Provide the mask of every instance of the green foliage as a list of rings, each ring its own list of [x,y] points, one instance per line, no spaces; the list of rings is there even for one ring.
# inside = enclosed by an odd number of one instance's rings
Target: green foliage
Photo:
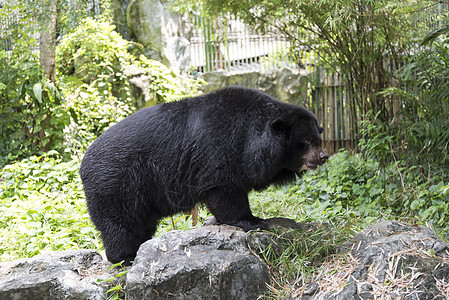
[[[69,112],[72,119],[72,124],[66,129],[66,148],[75,153],[81,154],[85,151],[92,141],[96,139],[104,130],[129,115],[134,111],[134,106],[130,100],[124,101],[113,96],[110,88],[102,91],[95,87],[96,82],[92,84],[82,84],[78,85],[68,81],[64,93],[66,98],[65,109]]]
[[[38,155],[51,149],[59,150],[62,154],[65,135],[63,131],[70,122],[69,111],[65,110],[60,84],[49,81],[45,76],[40,66],[37,37],[40,31],[48,29],[48,9],[51,1],[42,1],[38,3],[34,1],[21,0],[4,3],[0,13],[0,26],[3,33],[0,37],[0,46],[6,45],[6,50],[0,50],[0,166],[13,161],[32,155]],[[82,16],[89,14],[85,9],[85,3],[79,2],[76,8],[66,1],[58,1],[59,9],[58,19],[59,33],[70,31],[69,27],[77,24]],[[102,9],[109,1],[100,1]]]
[[[6,162],[32,155],[55,148],[62,143],[64,137],[63,130],[69,122],[69,116],[62,106],[63,100],[59,85],[52,82],[45,78],[34,55],[29,56],[25,61],[22,56],[18,61],[8,58],[5,51],[0,51],[0,152],[0,166],[3,166]]]
[[[65,36],[64,37],[57,49],[57,58],[58,74],[61,76],[69,76],[73,75],[86,83],[91,83],[99,77],[119,89],[123,83],[124,79],[123,69],[133,57],[126,51],[130,43],[123,39],[118,33],[114,31],[115,26],[111,25],[107,21],[88,18],[81,22],[75,31]],[[116,92],[120,94],[120,90]]]
[[[106,291],[107,299],[109,300],[126,299],[125,291],[125,276],[129,271],[124,264],[123,261],[112,265],[108,270],[109,271],[114,269],[118,269],[118,273],[116,273],[113,277],[105,279],[98,279],[97,282],[99,284],[107,284],[112,287]]]
[[[448,180],[449,174],[449,79],[447,75],[449,71],[449,39],[442,37],[418,52],[403,68],[400,74],[400,78],[403,88],[390,88],[385,91],[385,95],[394,95],[401,100],[401,116],[393,121],[389,127],[384,128],[388,135],[391,135],[391,147],[397,152],[396,156],[412,165],[421,167],[427,176],[439,175]]]
[[[324,202],[328,201],[344,207],[349,207],[362,217],[370,219],[383,216],[387,218],[415,218],[424,223],[428,223],[444,231],[448,230],[447,225],[449,221],[449,183],[444,183],[443,178],[435,177],[430,180],[424,180],[418,168],[408,168],[400,161],[391,163],[382,167],[377,160],[359,155],[350,155],[346,150],[332,156],[326,164],[321,167],[319,172],[307,174],[300,180],[296,193],[311,199],[319,199]]]
[[[80,26],[73,32],[65,36],[57,49],[57,60],[58,74],[64,83],[64,93],[66,100],[65,108],[69,112],[73,122],[68,129],[68,146],[73,150],[77,149],[80,153],[84,152],[88,145],[107,128],[129,115],[135,110],[135,106],[130,96],[130,85],[125,73],[125,69],[133,59],[127,50],[129,43],[122,38],[107,21],[88,18],[81,22]]]
[[[60,81],[53,83],[46,79],[39,64],[38,55],[30,50],[36,46],[36,40],[30,39],[29,34],[34,23],[23,16],[8,29],[14,42],[13,52],[0,51],[0,166],[33,155],[38,155],[50,150],[56,150],[68,158],[75,154],[81,155],[90,143],[107,128],[134,112],[137,104],[131,93],[130,78],[137,75],[149,77],[150,86],[145,99],[148,106],[196,94],[201,82],[191,79],[180,79],[169,69],[160,63],[148,59],[143,56],[137,59],[128,52],[130,42],[125,41],[108,22],[101,18],[97,20],[88,18],[79,22],[80,26],[71,33],[64,36],[57,48],[57,67]],[[7,19],[7,12],[11,13],[18,9],[25,15],[30,8],[24,4],[16,6],[8,6],[0,11],[0,21]]]
[[[62,162],[56,152],[50,152],[43,156],[33,156],[12,165],[8,165],[0,170],[0,176],[5,179],[0,185],[0,260],[9,260],[22,257],[31,257],[44,251],[82,248],[101,249],[101,244],[98,233],[94,228],[90,220],[85,204],[81,181],[78,174],[79,161]]]
[[[197,80],[189,77],[182,77],[178,76],[170,69],[161,63],[157,61],[149,59],[142,55],[141,55],[134,65],[142,72],[150,76],[151,80],[150,88],[153,100],[145,105],[151,105],[159,103],[175,101],[182,98],[196,96],[201,85],[205,84],[205,82],[201,80]]]
[[[70,114],[72,121],[71,126],[67,129],[66,147],[81,154],[86,150],[88,145],[107,128],[134,112],[137,105],[131,94],[131,86],[129,81],[135,74],[148,77],[150,83],[145,105],[151,105],[171,101],[193,95],[197,92],[201,82],[191,79],[182,79],[178,77],[168,68],[159,62],[148,59],[142,55],[137,59],[129,53],[130,42],[124,40],[107,21],[88,18],[82,22],[74,32],[65,36],[63,40],[57,49],[57,57],[58,71],[64,84],[65,108]]]
[[[17,159],[54,149],[61,145],[64,137],[63,130],[69,122],[69,117],[62,107],[63,100],[58,83],[54,83],[48,80],[41,69],[39,61],[39,55],[35,53],[38,43],[36,39],[39,28],[46,27],[34,18],[29,18],[38,10],[36,4],[31,1],[12,1],[12,3],[5,3],[0,12],[0,21],[2,32],[7,33],[0,36],[0,46],[6,43],[6,50],[0,50],[0,166]],[[44,10],[49,1],[45,1],[40,8]]]

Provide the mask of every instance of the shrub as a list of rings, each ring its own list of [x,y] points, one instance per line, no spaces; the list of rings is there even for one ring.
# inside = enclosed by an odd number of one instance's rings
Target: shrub
[[[113,85],[119,94],[120,90],[125,82],[125,78],[123,72],[123,67],[127,65],[132,60],[132,56],[127,50],[130,43],[122,38],[118,33],[114,31],[115,26],[111,25],[106,20],[95,20],[91,18],[87,18],[81,22],[74,32],[64,36],[57,48],[57,59],[58,75],[65,77],[68,76],[74,76],[86,83],[91,83],[99,78]]]
[[[73,248],[88,248],[100,250],[101,246],[99,235],[90,221],[85,204],[81,181],[78,174],[79,161],[75,160],[63,163],[55,151],[51,151],[43,156],[33,156],[11,165],[6,166],[0,170],[0,176],[5,179],[0,185],[0,260],[9,260],[22,257],[30,257],[49,250],[61,250]]]
[[[83,153],[89,144],[107,128],[129,115],[137,109],[135,101],[132,97],[129,79],[136,73],[149,77],[150,86],[148,91],[150,100],[147,106],[170,101],[196,94],[201,83],[196,80],[179,78],[168,68],[159,62],[142,57],[136,58],[129,53],[128,49],[131,44],[114,31],[114,27],[105,21],[87,18],[73,33],[66,35],[57,49],[58,70],[64,83],[63,90],[66,101],[64,105],[72,118],[71,124],[66,131],[66,148],[72,152]]]
[[[421,49],[404,65],[399,75],[402,88],[391,88],[384,91],[384,95],[396,97],[400,102],[400,114],[388,126],[384,126],[387,133],[391,138],[390,147],[396,154],[398,160],[402,160],[410,166],[419,166],[423,175],[432,177],[434,175],[444,176],[445,180],[449,180],[449,83],[449,37],[442,37],[430,39],[431,43]]]
[[[367,222],[373,221],[382,218],[401,218],[414,219],[420,223],[426,223],[434,226],[442,232],[446,232],[449,221],[449,184],[444,182],[441,177],[435,176],[430,180],[422,181],[422,175],[414,168],[410,168],[400,161],[390,163],[383,168],[377,160],[357,154],[352,156],[348,151],[342,151],[331,156],[328,162],[317,171],[306,173],[290,191],[313,202],[318,200],[323,203],[331,202],[338,207],[346,207],[352,210]]]
[[[64,100],[60,91],[59,83],[54,83],[45,78],[40,68],[38,59],[32,54],[17,61],[15,57],[9,58],[5,51],[0,51],[0,167],[11,161],[60,147],[64,139],[63,129],[69,122],[69,116],[62,106]]]

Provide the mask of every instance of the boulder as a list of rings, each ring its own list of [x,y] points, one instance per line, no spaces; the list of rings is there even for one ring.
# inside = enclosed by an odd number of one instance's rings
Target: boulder
[[[166,65],[171,67],[176,73],[187,73],[190,63],[190,55],[189,50],[190,44],[189,40],[193,28],[190,22],[187,14],[181,15],[172,12],[168,9],[168,5],[165,1],[153,0],[113,0],[114,17],[117,29],[126,39],[134,41],[143,46],[145,56],[160,61]]]
[[[298,299],[419,299],[449,299],[449,244],[442,242],[428,227],[411,225],[394,221],[385,221],[368,227],[340,249],[339,254],[331,258],[321,266],[320,274],[310,281],[308,285],[297,292],[293,298]]]
[[[133,102],[139,109],[143,107],[152,106],[157,104],[157,98],[156,94],[152,90],[152,84],[153,84],[151,76],[145,71],[133,65],[128,65],[130,66],[126,66],[124,72],[128,79],[130,84],[130,95],[133,100]]]
[[[0,264],[0,299],[34,300],[38,299],[42,300],[67,299],[104,299],[105,292],[110,288],[106,285],[102,286],[96,283],[98,279],[107,279],[113,276],[107,269],[112,265],[104,261],[98,253],[92,250],[71,250],[59,252],[50,252],[26,259],[20,259]]]
[[[257,89],[267,93],[272,96],[281,101],[297,104],[308,107],[308,97],[307,92],[310,79],[308,70],[302,69],[300,70],[287,67],[276,69],[264,70],[258,63],[253,66],[247,66],[246,68],[236,69],[229,71],[224,70],[208,72],[199,76],[208,83],[201,88],[205,93],[228,86],[237,85]]]
[[[248,240],[254,237],[234,227],[226,226],[207,226],[185,232],[171,231],[161,237],[147,241],[140,248],[133,266],[127,275],[126,292],[128,299],[165,299],[171,297],[175,299],[256,299],[266,288],[265,284],[269,282],[269,276],[268,269],[264,262],[259,259],[248,245]]]

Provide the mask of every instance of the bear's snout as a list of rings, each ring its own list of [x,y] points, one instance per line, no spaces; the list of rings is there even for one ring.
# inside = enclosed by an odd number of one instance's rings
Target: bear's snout
[[[327,160],[329,158],[327,154],[322,150],[321,150],[319,154],[319,157],[320,165],[324,164]]]
[[[314,146],[309,148],[309,150],[306,154],[302,156],[302,160],[303,164],[300,169],[300,171],[306,169],[313,170],[317,169],[317,167],[322,165],[327,161],[328,157],[326,153],[321,147],[317,146]]]

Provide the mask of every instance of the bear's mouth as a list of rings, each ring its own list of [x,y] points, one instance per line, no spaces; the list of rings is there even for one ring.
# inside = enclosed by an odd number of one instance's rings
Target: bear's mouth
[[[315,164],[309,162],[308,161],[305,165],[306,168],[310,170],[316,170],[318,166]]]
[[[299,174],[305,171],[310,170],[316,170],[318,166],[317,164],[309,163],[311,162],[307,162],[305,163],[299,168],[298,173]]]

